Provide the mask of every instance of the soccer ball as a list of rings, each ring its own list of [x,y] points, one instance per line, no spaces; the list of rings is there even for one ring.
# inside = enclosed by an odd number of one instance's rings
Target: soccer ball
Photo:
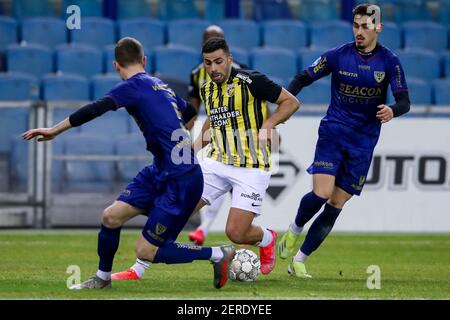
[[[239,281],[255,281],[260,273],[260,262],[259,258],[253,251],[246,249],[240,249],[236,251],[235,256],[230,265],[229,270],[229,279]]]

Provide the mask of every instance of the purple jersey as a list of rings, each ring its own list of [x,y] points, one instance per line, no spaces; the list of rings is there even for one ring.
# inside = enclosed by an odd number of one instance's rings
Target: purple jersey
[[[393,93],[408,90],[403,69],[397,56],[387,48],[378,44],[370,56],[364,56],[356,49],[354,41],[339,47],[330,50],[321,55],[307,70],[310,77],[315,81],[332,73],[331,101],[326,115],[323,120],[340,123],[354,128],[361,132],[374,137],[376,142],[380,134],[381,122],[376,118],[377,106],[386,103],[387,89],[390,84]]]
[[[147,144],[147,148],[154,156],[154,166],[158,172],[155,178],[162,179],[166,179],[181,175],[193,168],[194,164],[194,153],[191,146],[192,145],[189,133],[185,128],[181,119],[181,114],[186,107],[186,102],[182,99],[178,98],[168,86],[159,79],[144,73],[139,73],[128,79],[119,83],[106,95],[112,98],[118,107],[125,107],[128,113],[133,117],[144,136]],[[183,154],[183,152],[190,152],[190,154]]]

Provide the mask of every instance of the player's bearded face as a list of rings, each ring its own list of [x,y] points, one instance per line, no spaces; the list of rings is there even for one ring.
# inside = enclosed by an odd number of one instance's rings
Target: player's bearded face
[[[377,34],[373,17],[367,16],[356,15],[354,19],[353,26],[353,30],[356,46],[360,49],[364,49],[371,46],[377,38]]]
[[[226,54],[224,50],[220,49],[215,51],[211,53],[203,53],[204,60],[204,64],[207,72],[213,82],[218,83],[222,83],[228,79],[231,69],[232,57]]]

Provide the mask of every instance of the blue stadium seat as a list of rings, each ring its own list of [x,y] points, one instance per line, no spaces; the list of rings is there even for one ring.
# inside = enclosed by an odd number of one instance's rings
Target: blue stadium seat
[[[17,43],[18,41],[18,25],[15,19],[9,17],[1,16],[0,17],[0,51],[4,51],[8,45]]]
[[[442,56],[443,64],[443,74],[446,78],[450,78],[450,51],[449,51]]]
[[[121,19],[144,18],[149,18],[152,16],[151,7],[151,3],[147,0],[117,0],[117,4],[118,8],[117,10],[118,18]]]
[[[262,23],[262,29],[263,43],[265,46],[280,47],[293,50],[297,50],[302,47],[305,47],[308,43],[307,33],[307,29],[305,25],[299,21],[281,20],[273,20]]]
[[[41,77],[48,73],[53,72],[53,52],[47,47],[36,44],[20,45],[14,44],[8,46],[6,51],[7,69],[9,71],[13,71],[29,73],[34,75],[37,77]]]
[[[80,129],[82,134],[90,134],[94,135],[98,134],[110,137],[115,137],[118,135],[126,134],[130,131],[128,123],[128,119],[129,115],[124,108],[121,108],[116,111],[112,111],[108,112],[97,118],[89,122],[82,125]]]
[[[26,73],[12,72],[7,73],[0,73],[0,101],[27,100],[38,100],[40,95],[39,88],[39,83],[36,77]]]
[[[59,160],[53,159],[51,163],[51,176],[52,174],[51,183],[51,188],[52,192],[62,192],[62,187],[65,181],[65,172],[66,160]],[[72,128],[56,139],[52,140],[51,143],[52,156],[64,155],[64,149],[66,139],[71,139],[71,135],[67,134],[73,132],[76,128]]]
[[[425,21],[431,21],[432,17],[427,5],[428,0],[398,0],[394,3],[396,4],[395,13],[397,22],[400,23],[408,21],[420,20]]]
[[[432,87],[430,83],[422,79],[418,78],[410,78],[407,80],[409,95],[410,99],[412,108],[414,108],[414,105],[427,105],[432,104]]]
[[[438,0],[439,5],[437,21],[445,25],[450,26],[450,0]]]
[[[56,106],[52,106],[51,121],[53,122],[49,125],[55,125],[67,118],[81,106],[79,106],[68,108],[60,107]],[[67,136],[80,133],[80,127],[75,127],[65,132],[63,136]]]
[[[67,17],[66,10],[70,5],[76,5],[80,7],[80,9],[82,17],[101,17],[103,14],[103,0],[63,0],[62,3],[62,17],[65,18]]]
[[[283,20],[289,19],[293,19],[293,15],[290,8],[288,0],[253,0],[252,6],[253,8],[253,19],[257,21],[284,19]]]
[[[42,88],[44,100],[53,101],[71,100],[78,101],[90,101],[90,83],[88,79],[82,76],[74,74],[62,74],[60,75],[48,75],[43,78]]]
[[[22,41],[29,43],[34,43],[44,45],[49,47],[53,49],[58,45],[62,44],[67,43],[67,35],[66,31],[67,29],[64,20],[53,17],[38,17],[36,18],[31,18],[23,20],[21,26],[21,37]]]
[[[447,49],[448,45],[448,41],[447,30],[443,25],[437,23],[424,21],[415,21],[413,22],[408,22],[403,24],[404,33],[405,39],[405,48],[420,48],[432,50],[437,53],[439,53]]]
[[[330,77],[326,77],[328,78],[323,78],[304,88],[302,90],[297,96],[300,102],[304,104],[320,104],[329,105],[331,97]]]
[[[300,20],[305,21],[324,21],[335,20],[340,18],[340,13],[338,9],[339,0],[303,0],[301,4],[300,11]]]
[[[66,165],[67,185],[64,191],[73,192],[109,192],[112,190],[114,178],[114,161],[108,161],[66,160]],[[91,155],[108,156],[114,154],[114,140],[109,138],[106,132],[103,137],[98,134],[92,135],[74,135],[65,141],[65,155]]]
[[[116,42],[116,34],[115,25],[113,21],[105,18],[97,17],[87,17],[82,19],[82,28],[78,30],[77,29],[71,30],[70,34],[71,36],[71,42],[76,43],[81,43],[88,44],[103,50],[106,45],[115,44]]]
[[[193,48],[195,50],[200,50],[202,45],[202,37],[204,30],[211,24],[207,21],[198,19],[181,19],[168,22],[168,43],[171,45],[180,45]]]
[[[0,153],[7,153],[10,151],[11,143],[10,145],[11,139],[20,135],[28,129],[29,115],[29,110],[26,108],[22,108],[12,107],[10,108],[0,108]]]
[[[115,59],[115,52],[114,54],[115,45],[108,45],[110,46],[106,46],[103,52],[103,57],[104,63],[103,63],[106,73],[116,73],[116,72],[113,66],[113,62]],[[144,53],[147,57],[147,63],[145,67],[145,69],[148,73],[152,73],[153,71],[153,60],[152,53],[144,47]]]
[[[82,44],[70,44],[68,45],[63,45],[58,47],[56,51],[56,68],[57,72],[78,74],[86,77],[90,77],[96,74],[103,72],[103,57],[102,52],[94,47]]]
[[[298,60],[299,58],[298,67],[298,72],[301,72],[310,66],[324,53],[329,49],[325,48],[316,48],[312,49],[308,48],[303,48],[298,51]]]
[[[120,77],[115,73],[108,73],[106,74],[101,74],[93,76],[91,81],[92,85],[92,96],[93,100],[97,100],[97,99],[101,98],[107,93],[116,85],[121,81]]]
[[[207,20],[215,23],[221,20],[225,19],[226,0],[206,0],[205,8],[204,17]]]
[[[152,52],[157,46],[164,45],[165,41],[165,24],[158,20],[147,18],[137,18],[135,19],[123,20],[118,23],[119,39],[127,36],[135,38],[140,41],[140,42],[144,47]]]
[[[310,25],[310,43],[311,47],[322,47],[331,48],[335,47],[340,46],[353,40],[352,27],[350,23],[343,21],[336,20],[334,21],[328,21],[312,22]]]
[[[227,42],[230,47],[237,47],[248,50],[254,47],[259,47],[261,43],[260,38],[260,30],[259,26],[256,22],[248,20],[232,19],[220,21],[219,25],[223,28],[224,32]]]
[[[38,1],[34,0],[13,0],[12,3],[12,13],[14,17],[22,19],[27,17],[50,16],[55,16],[55,8],[53,0],[42,0]]]
[[[20,192],[27,192],[28,176],[28,159],[30,143],[22,139],[19,134],[10,138],[10,157],[9,162],[11,191]]]
[[[433,82],[434,100],[435,104],[440,105],[450,105],[450,79],[438,79]]]
[[[250,66],[250,56],[248,51],[237,47],[232,47],[231,49],[230,47],[230,52],[233,57],[234,61],[242,65],[242,64],[248,67]]]
[[[153,161],[153,156],[150,152],[146,150],[146,143],[144,137],[140,134],[126,134],[128,135],[123,135],[115,139],[116,143],[115,147],[117,155],[122,156],[146,156],[149,160],[124,160],[118,161],[117,165],[118,171],[118,177],[119,181],[123,183],[129,182],[146,166],[150,165]]]
[[[199,51],[186,47],[160,47],[155,50],[154,59],[154,64],[155,75],[159,77],[160,75],[172,77],[188,83],[192,69],[200,62],[200,56]]]
[[[381,33],[379,35],[379,42],[388,48],[394,51],[395,51],[403,47],[402,40],[402,30],[396,23],[387,21],[383,23],[383,29]]]
[[[296,75],[297,71],[297,59],[294,51],[286,49],[265,47],[266,48],[257,48],[252,50],[251,54],[252,68],[261,72],[265,74],[270,77],[276,77],[281,79],[285,81],[292,78]]]
[[[432,80],[440,76],[440,62],[438,57],[433,51],[422,49],[412,49],[410,50],[402,50],[398,52],[398,55],[406,75],[407,81],[410,77],[422,79],[427,81]]]
[[[197,9],[193,0],[160,0],[158,6],[158,13],[159,19],[166,21],[170,20],[179,19],[185,19],[198,18],[198,13]]]

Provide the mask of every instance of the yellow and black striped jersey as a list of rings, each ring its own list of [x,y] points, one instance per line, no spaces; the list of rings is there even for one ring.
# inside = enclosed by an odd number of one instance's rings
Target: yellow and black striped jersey
[[[251,168],[259,168],[267,171],[271,170],[272,165],[269,147],[261,149],[258,142],[258,132],[268,115],[267,101],[274,103],[277,101],[282,89],[279,85],[268,79],[265,75],[253,70],[232,68],[229,79],[221,84],[217,84],[210,80],[205,83],[200,89],[200,96],[205,105],[207,115],[210,121],[211,140],[209,146],[208,157],[223,163],[235,166]]]
[[[189,97],[193,97],[198,99],[200,100],[201,99],[199,90],[207,81],[211,80],[205,69],[203,62],[191,71],[190,82],[188,92]],[[237,62],[233,61],[232,66],[234,68],[239,69],[243,68],[247,68],[246,66]]]

